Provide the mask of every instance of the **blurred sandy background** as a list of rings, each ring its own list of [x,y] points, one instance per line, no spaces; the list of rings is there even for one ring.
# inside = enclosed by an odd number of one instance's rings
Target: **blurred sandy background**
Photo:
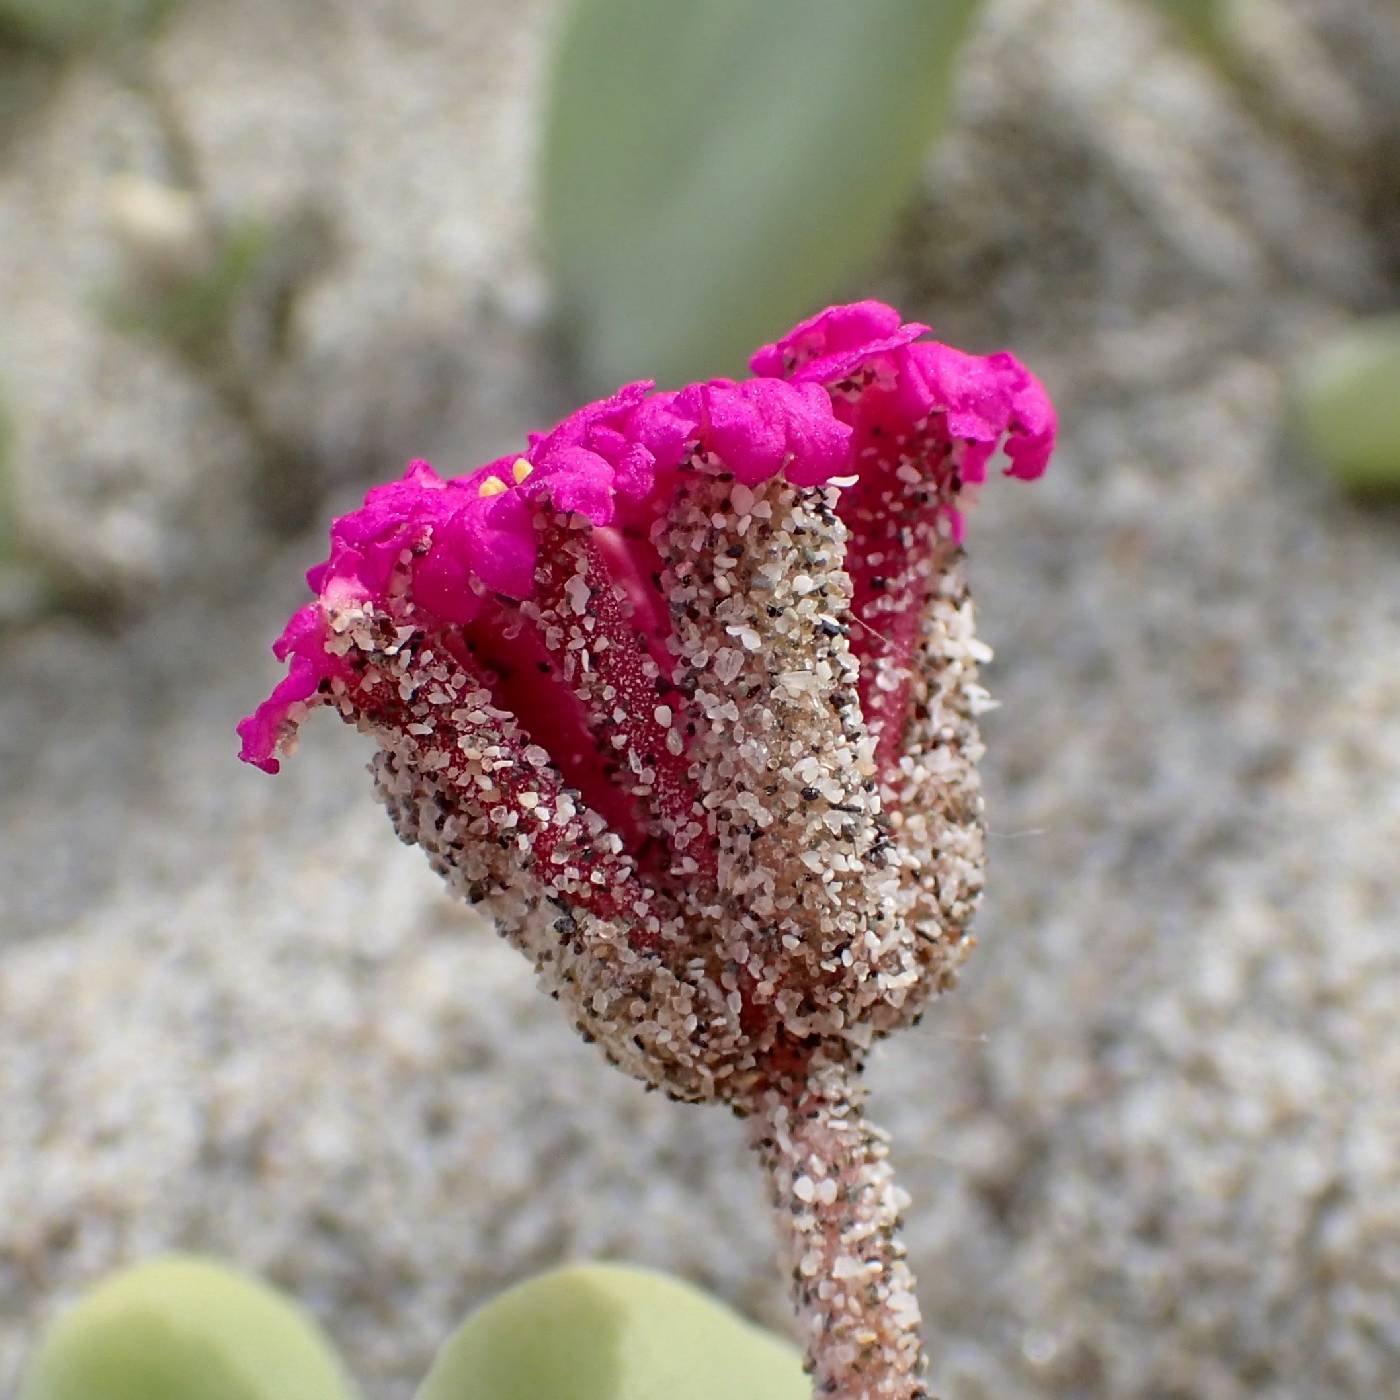
[[[527,965],[445,895],[370,798],[357,736],[320,724],[277,782],[236,764],[232,727],[275,675],[265,647],[294,603],[330,512],[413,455],[457,471],[504,450],[569,406],[536,253],[531,162],[557,5],[547,0],[183,0],[146,39],[77,57],[0,47],[0,469],[9,535],[0,580],[0,1394],[8,1394],[42,1322],[94,1274],[169,1246],[218,1252],[266,1274],[316,1309],[373,1397],[406,1400],[450,1326],[496,1289],[567,1256],[612,1257],[674,1269],[781,1329],[788,1316],[756,1176],[726,1115],[663,1103],[605,1067],[533,988]],[[991,0],[967,51],[955,122],[888,249],[849,293],[884,295],[958,344],[1012,347],[1046,379],[1061,409],[1064,448],[1045,482],[989,494],[973,525],[974,575],[1001,708],[988,725],[993,872],[967,983],[873,1062],[878,1114],[894,1132],[939,1392],[947,1400],[1044,1396],[1200,1400],[1383,1396],[1400,1371],[1400,513],[1343,499],[1289,435],[1287,368],[1338,325],[1400,300],[1400,9],[1388,0],[1286,0],[1254,5],[1248,81],[1229,81],[1130,0]],[[136,324],[113,301],[213,247],[229,258],[236,303],[217,344]]]

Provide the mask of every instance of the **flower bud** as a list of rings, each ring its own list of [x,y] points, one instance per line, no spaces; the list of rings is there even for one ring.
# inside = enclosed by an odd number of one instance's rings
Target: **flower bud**
[[[1009,354],[975,357],[930,341],[888,307],[870,302],[828,310],[754,356],[755,377],[660,392],[636,383],[530,438],[525,451],[448,480],[421,461],[332,526],[330,557],[308,575],[316,599],[295,615],[274,649],[290,672],[241,730],[245,759],[273,772],[309,709],[327,705],[376,739],[375,782],[402,838],[422,846],[435,868],[533,959],[544,984],[616,1064],[681,1099],[724,1099],[745,1110],[771,1084],[803,1076],[812,1061],[857,1066],[873,1038],[903,1023],[954,976],[983,877],[976,715],[987,704],[962,563],[963,512],[1002,443],[1011,476],[1039,476],[1053,444],[1054,414],[1040,386]]]

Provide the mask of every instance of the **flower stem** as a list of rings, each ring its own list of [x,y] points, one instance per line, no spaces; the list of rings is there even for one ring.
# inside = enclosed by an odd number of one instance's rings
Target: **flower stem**
[[[763,1091],[749,1120],[751,1141],[767,1174],[792,1281],[794,1299],[817,1400],[928,1400],[923,1375],[926,1366],[914,1280],[900,1236],[901,1197],[888,1162],[888,1136],[867,1121],[863,1112],[865,1093],[854,1071],[840,1064],[818,1064],[803,1078]]]

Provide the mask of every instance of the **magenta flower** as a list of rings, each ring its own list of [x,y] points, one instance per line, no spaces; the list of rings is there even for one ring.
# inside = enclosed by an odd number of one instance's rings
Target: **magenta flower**
[[[964,513],[1000,446],[1012,477],[1040,476],[1053,446],[1055,415],[1039,383],[1009,354],[976,357],[928,340],[887,306],[869,302],[827,310],[753,357],[754,378],[655,392],[643,382],[578,411],[519,453],[446,481],[421,461],[332,526],[330,557],[307,575],[316,599],[295,614],[274,649],[289,673],[241,729],[244,759],[274,773],[310,709],[329,705],[376,738],[375,780],[399,832],[534,960],[544,983],[615,1063],[680,1099],[722,1099],[753,1119],[755,1142],[779,1189],[819,1394],[920,1395],[917,1304],[894,1232],[898,1213],[880,1136],[863,1122],[854,1075],[873,1039],[909,1021],[955,975],[982,880],[977,665],[987,654],[976,638],[961,562]]]

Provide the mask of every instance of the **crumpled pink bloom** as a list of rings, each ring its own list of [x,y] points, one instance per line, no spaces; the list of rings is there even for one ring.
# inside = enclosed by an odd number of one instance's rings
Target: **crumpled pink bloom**
[[[866,442],[886,429],[896,435],[925,420],[948,439],[964,485],[984,480],[986,462],[1003,440],[1010,463],[1007,474],[1033,480],[1046,470],[1055,440],[1056,422],[1053,406],[1039,382],[1008,352],[977,356],[922,338],[928,328],[918,323],[900,323],[898,313],[881,303],[869,301],[829,309],[802,323],[781,340],[758,351],[750,362],[754,373],[799,384],[820,383],[837,397],[837,413],[864,433]]]
[[[1054,444],[1055,416],[1041,385],[1009,354],[974,356],[935,342],[880,302],[829,308],[755,355],[751,380],[714,380],[663,393],[635,383],[530,437],[524,451],[450,478],[420,461],[332,525],[329,557],[307,574],[314,595],[273,646],[288,675],[239,727],[245,760],[274,773],[310,710],[330,707],[376,739],[376,786],[399,832],[534,960],[543,983],[614,1062],[679,1099],[726,1101],[754,1120],[755,1144],[785,1204],[798,1293],[823,1394],[918,1396],[917,1306],[896,1239],[897,1206],[880,1135],[863,1122],[852,1078],[873,1039],[909,1021],[956,973],[983,877],[977,714],[986,704],[961,549],[965,511],[999,447],[1012,477],[1040,476]],[[847,1287],[852,1258],[866,1284]]]

